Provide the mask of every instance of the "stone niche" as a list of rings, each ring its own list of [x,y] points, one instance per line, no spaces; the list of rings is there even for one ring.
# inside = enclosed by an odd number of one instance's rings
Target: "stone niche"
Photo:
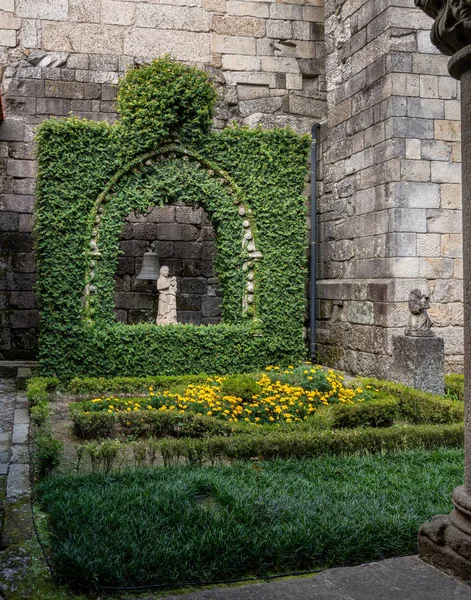
[[[213,268],[213,262],[216,252],[214,231],[205,210],[180,204],[170,206],[155,207],[145,215],[130,213],[126,219],[122,231],[120,242],[121,251],[116,275],[115,296],[115,308],[117,320],[126,324],[147,323],[155,323],[158,300],[156,281],[136,280],[142,266],[142,258],[150,243],[155,242],[155,251],[160,259],[160,266],[169,266],[170,275],[176,277],[178,285],[177,302],[177,319],[179,323],[190,323],[196,325],[207,325],[216,324],[221,321],[221,292]]]

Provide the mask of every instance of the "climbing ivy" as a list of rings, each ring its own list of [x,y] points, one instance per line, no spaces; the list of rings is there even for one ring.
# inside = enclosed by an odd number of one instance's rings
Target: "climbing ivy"
[[[306,244],[306,216],[303,192],[310,140],[287,129],[262,130],[231,126],[220,132],[207,131],[216,95],[205,74],[164,57],[151,65],[128,73],[121,83],[118,97],[122,119],[113,125],[74,118],[45,120],[37,131],[39,173],[37,191],[38,198],[35,230],[38,266],[38,294],[41,313],[40,362],[42,374],[68,378],[77,375],[144,375],[251,371],[267,364],[290,362],[304,356],[303,327],[305,310]],[[121,230],[125,216],[133,210],[144,212],[153,207],[180,201],[205,208],[216,230],[217,257],[214,265],[223,290],[223,324],[211,326],[180,325],[160,327],[150,324],[126,325],[115,322],[113,296]],[[261,259],[252,265],[243,244],[242,209],[247,212]],[[254,303],[244,312],[242,308],[247,265],[255,271]]]

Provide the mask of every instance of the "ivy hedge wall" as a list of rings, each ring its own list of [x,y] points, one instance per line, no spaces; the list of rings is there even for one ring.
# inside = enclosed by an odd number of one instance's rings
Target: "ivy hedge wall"
[[[145,67],[128,72],[121,83],[118,95],[118,110],[122,117],[115,125],[72,118],[46,120],[38,129],[37,136],[39,164],[35,234],[37,251],[38,291],[41,314],[40,355],[41,374],[69,378],[80,375],[128,376],[209,372],[227,373],[249,371],[271,364],[284,364],[304,357],[303,327],[305,311],[306,245],[307,239],[304,190],[310,139],[287,129],[261,130],[232,126],[218,133],[209,131],[216,94],[205,73],[164,57]],[[150,324],[124,325],[114,321],[114,276],[117,267],[120,233],[125,217],[133,210],[144,212],[153,206],[180,201],[205,208],[215,228],[217,251],[215,269],[223,290],[223,323],[211,326],[176,325],[158,326]],[[248,221],[258,255],[243,240]],[[248,285],[251,293],[249,305],[243,303]]]

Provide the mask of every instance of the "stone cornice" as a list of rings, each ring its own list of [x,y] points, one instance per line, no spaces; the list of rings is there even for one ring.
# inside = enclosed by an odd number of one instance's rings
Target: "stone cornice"
[[[432,43],[443,53],[447,55],[452,55],[463,48],[471,44],[471,0],[414,0],[416,6],[423,10],[426,14],[435,19],[432,29],[431,36]]]

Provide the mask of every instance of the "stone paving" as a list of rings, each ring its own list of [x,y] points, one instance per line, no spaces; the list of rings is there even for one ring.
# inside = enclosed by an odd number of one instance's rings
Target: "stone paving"
[[[327,570],[315,577],[302,578],[238,587],[203,590],[179,596],[168,596],[165,600],[471,600],[471,586],[460,582],[424,563],[417,556],[401,557],[353,567],[346,567]],[[139,600],[151,600],[157,596],[151,596]]]

